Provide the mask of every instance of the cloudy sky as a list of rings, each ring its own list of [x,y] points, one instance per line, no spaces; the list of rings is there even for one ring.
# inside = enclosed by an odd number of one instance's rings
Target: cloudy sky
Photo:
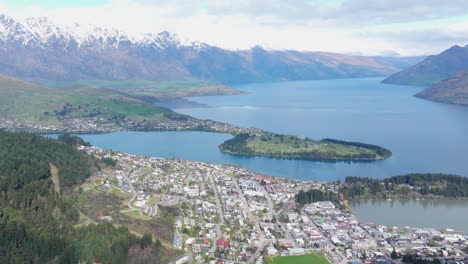
[[[230,49],[244,49],[259,45],[275,49],[289,49],[334,52],[369,55],[424,55],[438,53],[454,44],[463,45],[468,44],[468,0],[285,0],[90,0],[0,0],[0,11],[15,16],[47,16],[60,23],[80,22],[122,29],[132,33],[169,31],[192,40],[196,40]]]

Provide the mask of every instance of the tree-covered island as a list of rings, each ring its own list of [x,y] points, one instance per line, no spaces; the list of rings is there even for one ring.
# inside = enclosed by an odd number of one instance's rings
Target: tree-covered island
[[[313,159],[336,160],[380,160],[390,157],[392,154],[390,150],[374,145],[355,142],[349,142],[330,139],[314,140],[307,138],[300,138],[296,136],[276,134],[272,133],[265,133],[263,134],[240,134],[231,139],[226,141],[218,147],[221,151],[232,154],[275,157],[299,159]]]

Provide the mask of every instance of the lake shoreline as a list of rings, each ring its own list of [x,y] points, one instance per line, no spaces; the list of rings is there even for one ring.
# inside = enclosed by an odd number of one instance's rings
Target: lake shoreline
[[[250,157],[263,157],[276,159],[293,160],[315,161],[321,161],[333,163],[340,162],[357,162],[355,163],[364,162],[371,162],[384,160],[384,158],[370,159],[351,159],[329,158],[322,158],[318,157],[310,158],[306,158],[299,156],[292,156],[270,155],[258,153],[250,154],[236,152],[232,152],[225,150],[220,149],[221,152],[232,155]]]
[[[300,138],[296,136],[265,132],[261,134],[238,134],[233,138],[226,141],[219,146],[219,150],[226,153],[236,155],[254,156],[275,157],[292,159],[315,160],[348,161],[373,161],[382,160],[391,156],[393,152],[379,146],[367,144],[359,142],[352,142],[330,139],[315,140],[308,138]]]

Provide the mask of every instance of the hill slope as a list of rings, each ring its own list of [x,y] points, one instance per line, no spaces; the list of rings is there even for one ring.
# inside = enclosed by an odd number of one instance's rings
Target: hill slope
[[[153,120],[163,120],[169,115],[174,115],[175,113],[165,108],[157,107],[143,102],[123,94],[104,89],[94,88],[78,89],[80,88],[60,89],[54,89],[24,82],[4,75],[0,75],[0,118],[3,118],[23,122],[43,125],[60,126],[68,122],[83,122],[82,126],[90,122],[94,125],[102,125],[103,129],[116,127],[122,122],[126,120],[140,120],[144,119]],[[77,123],[76,126],[81,125]]]
[[[90,165],[96,161],[63,142],[30,134],[18,133],[0,132],[0,236],[0,263],[132,263],[135,257],[146,255],[148,260],[140,263],[154,263],[158,260],[165,262],[176,254],[172,249],[164,247],[159,241],[153,243],[151,233],[145,233],[141,238],[131,233],[125,225],[117,227],[109,222],[94,224],[77,225],[80,220],[80,213],[77,208],[76,187],[91,175]],[[60,193],[55,190],[52,178],[53,168],[58,168],[54,170],[60,179],[62,189]]]
[[[198,42],[183,42],[175,35],[168,32],[148,33],[134,37],[116,29],[105,29],[98,27],[76,25],[68,28],[59,26],[46,18],[31,18],[21,21],[0,14],[0,73],[35,82],[46,80],[63,81],[92,80],[137,80],[166,81],[196,79],[226,83],[264,81],[322,79],[379,76],[388,75],[420,61],[420,57],[412,58],[400,58],[368,57],[316,52],[302,52],[290,50],[269,50],[259,47],[246,50],[232,51]]]
[[[383,83],[392,84],[417,85],[429,85],[448,78],[465,69],[468,68],[468,45],[464,47],[454,46],[437,55],[429,56],[421,62],[409,68],[395,74],[382,81]]]
[[[416,94],[416,97],[439,102],[455,104],[468,105],[468,68],[452,77],[441,81],[428,88],[420,93]]]
[[[153,105],[155,91],[139,90],[126,94],[126,88],[121,91],[87,85],[77,85],[61,88],[50,88],[24,82],[4,75],[0,75],[0,129],[6,129],[10,131],[15,131],[39,133],[103,133],[127,130],[152,131],[187,130],[207,131],[233,134],[246,133],[257,133],[262,130],[254,128],[244,128],[210,120],[203,120],[180,114],[166,108]],[[190,88],[181,87],[175,90],[184,93],[194,91]],[[202,87],[206,91],[210,92],[209,88]]]

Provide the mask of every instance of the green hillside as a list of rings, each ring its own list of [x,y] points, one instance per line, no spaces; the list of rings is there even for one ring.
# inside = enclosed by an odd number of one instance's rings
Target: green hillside
[[[102,118],[102,122],[112,124],[124,119],[145,120],[156,120],[165,119],[165,115],[174,113],[170,110],[152,105],[118,92],[102,88],[77,86],[66,89],[56,89],[27,83],[4,75],[0,75],[0,117],[13,119],[22,121],[39,122],[42,124],[60,124],[64,119],[75,118]]]
[[[196,79],[187,79],[189,80],[171,81],[159,81],[137,80],[114,81],[108,80],[83,81],[73,82],[53,82],[49,81],[45,82],[46,86],[60,88],[75,87],[79,86],[84,89],[89,88],[93,89],[102,88],[106,90],[111,90],[150,102],[155,102],[159,100],[164,100],[195,96],[218,95],[226,95],[241,94],[243,92],[227,86],[223,85]]]

